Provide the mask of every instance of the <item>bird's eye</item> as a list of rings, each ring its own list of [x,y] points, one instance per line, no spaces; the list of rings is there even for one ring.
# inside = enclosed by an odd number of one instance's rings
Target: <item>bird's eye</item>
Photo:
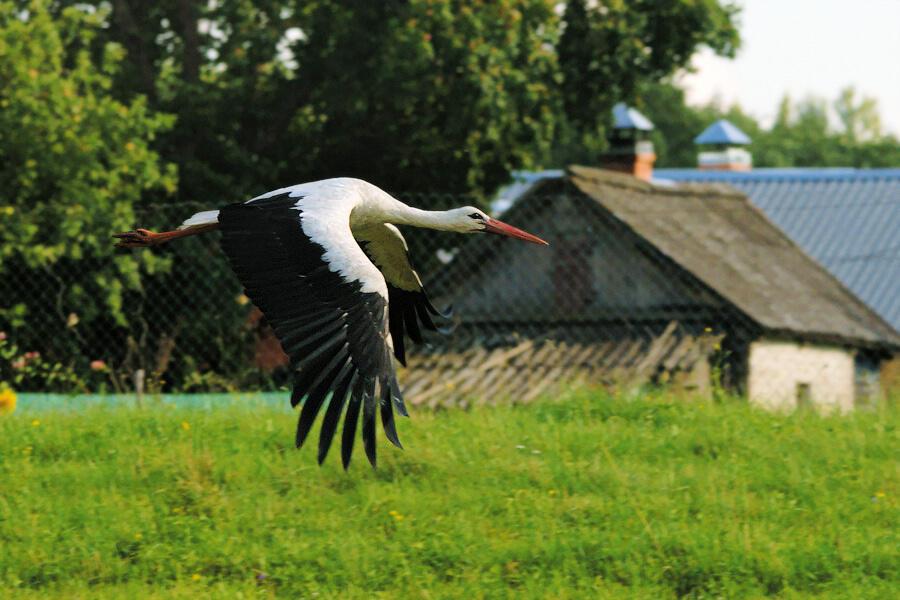
[[[477,220],[483,220],[483,216],[478,213],[473,213],[467,216],[470,218]]]

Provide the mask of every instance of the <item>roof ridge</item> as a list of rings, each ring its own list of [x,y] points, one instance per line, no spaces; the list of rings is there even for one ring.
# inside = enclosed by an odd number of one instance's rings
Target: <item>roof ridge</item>
[[[625,173],[604,169],[579,165],[571,165],[566,167],[564,176],[573,177],[604,185],[651,194],[662,194],[668,196],[695,196],[699,194],[743,201],[748,201],[747,195],[728,185],[720,182],[677,182],[675,186],[646,181]]]

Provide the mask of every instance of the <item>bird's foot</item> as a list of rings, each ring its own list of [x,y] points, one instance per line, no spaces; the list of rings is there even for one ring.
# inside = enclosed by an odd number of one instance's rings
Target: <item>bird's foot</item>
[[[161,240],[159,234],[153,232],[146,229],[135,229],[137,230],[114,234],[113,237],[119,240],[114,247],[123,248],[133,248],[148,247],[156,245],[165,240]]]

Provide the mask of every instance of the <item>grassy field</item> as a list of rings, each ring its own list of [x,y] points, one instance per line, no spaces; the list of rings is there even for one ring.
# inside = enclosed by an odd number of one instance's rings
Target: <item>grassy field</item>
[[[315,465],[314,446],[296,452],[291,445],[294,417],[284,409],[231,406],[222,410],[94,407],[82,411],[0,417],[0,593],[20,597],[300,597],[469,598],[518,596],[538,598],[780,597],[888,598],[899,589],[898,409],[836,417],[770,415],[737,402],[718,404],[677,401],[663,396],[624,400],[589,392],[578,392],[534,405],[431,414],[421,409],[399,424],[405,452],[380,444],[379,470],[370,470],[359,447],[348,474],[341,471],[335,449],[322,469]]]

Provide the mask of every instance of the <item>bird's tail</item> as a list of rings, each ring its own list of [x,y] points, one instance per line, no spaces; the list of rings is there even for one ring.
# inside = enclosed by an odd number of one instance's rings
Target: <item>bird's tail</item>
[[[218,222],[219,210],[211,210],[197,213],[186,220],[178,227],[179,230],[194,226],[212,224],[217,224]]]

